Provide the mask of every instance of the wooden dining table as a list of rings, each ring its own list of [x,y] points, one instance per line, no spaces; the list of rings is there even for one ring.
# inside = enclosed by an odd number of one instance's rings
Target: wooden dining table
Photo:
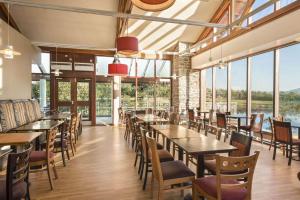
[[[228,153],[238,149],[233,146],[223,142],[217,140],[215,136],[211,135],[212,136],[205,136],[202,132],[199,133],[195,131],[179,125],[152,125],[153,130],[157,132],[167,139],[167,150],[170,150],[170,142],[172,142],[179,147],[178,159],[183,161],[183,152],[185,152],[189,155],[194,155],[197,159],[197,177],[204,177],[204,156],[208,154],[224,153]]]
[[[44,131],[48,132],[48,131],[61,125],[65,122],[57,120],[56,120],[40,120],[42,121],[37,121],[20,126],[19,127],[12,130],[13,132],[28,131]]]
[[[70,113],[54,113],[56,114],[48,115],[47,115],[41,118],[43,119],[40,120],[60,120],[64,121],[71,118],[72,114]]]
[[[0,146],[5,146],[7,145],[14,146],[16,151],[19,152],[24,150],[24,145],[28,144],[30,143],[43,134],[45,133],[41,132],[26,132],[24,133],[19,132],[15,133],[8,133],[0,134]]]

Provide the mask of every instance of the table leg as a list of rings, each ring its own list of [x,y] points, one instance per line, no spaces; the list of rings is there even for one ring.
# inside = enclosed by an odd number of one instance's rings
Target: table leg
[[[178,148],[178,160],[184,161],[183,160],[183,149],[179,147]]]
[[[238,118],[238,132],[240,132],[241,120],[241,118]]]
[[[200,154],[198,154],[197,159],[197,178],[201,178],[204,177],[204,155]]]
[[[166,148],[170,153],[170,143],[171,143],[169,139],[167,137],[166,140]]]

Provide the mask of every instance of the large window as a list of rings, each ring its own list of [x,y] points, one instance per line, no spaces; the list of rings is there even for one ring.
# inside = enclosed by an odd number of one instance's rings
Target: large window
[[[205,74],[205,81],[206,95],[205,108],[208,112],[211,108],[212,110],[212,68],[211,68],[204,70]]]
[[[171,88],[171,83],[170,79],[161,79],[160,82],[157,83],[156,88],[156,109],[166,109],[170,108]]]
[[[272,3],[272,5],[261,11],[251,17],[250,18],[250,22],[254,22],[270,14],[274,11],[274,6]],[[268,0],[255,0],[255,1],[252,6],[252,10],[254,10],[259,7],[268,2]]]
[[[216,75],[216,79],[215,83],[216,91],[216,109],[220,111],[221,112],[226,112],[227,110],[227,68],[221,68],[217,67],[216,69],[215,67]]]
[[[251,90],[252,102],[251,106],[252,108],[252,113],[264,113],[264,118],[272,117],[273,113],[273,82],[274,72],[273,74],[274,68],[274,55],[273,51],[266,53],[255,56],[251,58],[252,66],[251,70],[252,72],[251,76],[252,78],[252,85],[251,83],[252,92]],[[265,126],[267,126],[267,122]]]
[[[139,110],[143,110],[147,108],[154,108],[154,83],[148,82],[139,82],[138,84],[137,95],[137,109]]]
[[[280,115],[283,115],[286,120],[294,122],[300,122],[300,81],[299,77],[300,71],[300,44],[290,46],[279,50],[281,55],[279,56],[280,62],[279,67],[280,65],[279,74],[279,88],[280,94],[279,107],[279,111]]]
[[[247,109],[247,62],[246,58],[241,60],[235,61],[231,63],[231,109],[230,111],[234,114],[242,115],[246,115]]]

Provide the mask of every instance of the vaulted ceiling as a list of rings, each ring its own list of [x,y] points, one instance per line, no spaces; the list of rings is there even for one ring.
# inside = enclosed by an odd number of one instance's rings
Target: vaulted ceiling
[[[54,46],[74,48],[97,49],[111,49],[115,47],[116,27],[116,18],[91,14],[78,13],[37,8],[33,8],[14,5],[11,8],[11,13],[22,33],[33,42],[33,44],[45,46]],[[140,41],[141,49],[162,50],[168,49],[179,41],[188,42],[192,43],[196,42],[204,27],[180,25],[160,22],[155,22],[139,20],[134,20],[130,19],[128,23],[128,31],[130,35],[137,36]],[[167,10],[153,13],[144,11],[136,7],[132,7],[132,14],[136,14],[186,20],[192,20],[205,22],[209,22],[211,18],[223,0],[176,0],[175,4]],[[75,7],[80,8],[86,8],[113,11],[117,12],[118,8],[118,0],[73,0],[72,2],[63,0],[23,0],[26,2],[32,2],[44,4],[50,4]]]

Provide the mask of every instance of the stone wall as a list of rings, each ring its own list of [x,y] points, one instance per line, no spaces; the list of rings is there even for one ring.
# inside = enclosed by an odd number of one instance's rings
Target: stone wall
[[[199,91],[199,72],[191,72],[191,57],[188,55],[182,55],[178,56],[173,56],[173,75],[178,76],[172,82],[172,106],[179,108],[180,111],[185,110],[189,108],[194,108],[199,107],[199,96],[200,98]],[[189,44],[183,43],[179,43],[177,48],[180,52],[184,50],[189,47]]]

